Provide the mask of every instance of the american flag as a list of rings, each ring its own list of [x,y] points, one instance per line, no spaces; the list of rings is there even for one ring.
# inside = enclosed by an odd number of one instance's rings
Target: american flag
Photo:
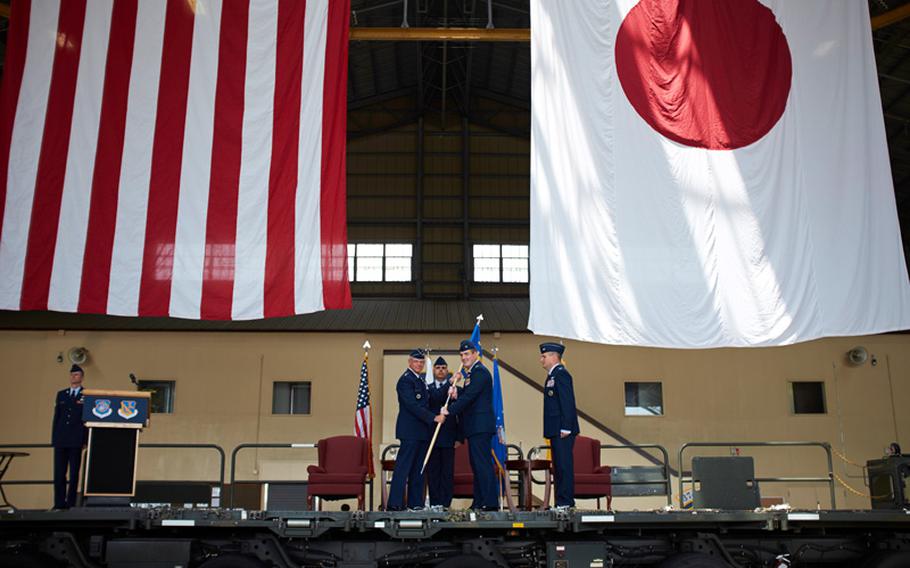
[[[347,55],[351,0],[13,0],[0,99],[0,309],[37,310],[231,320],[283,316],[351,306],[346,268],[345,161]]]
[[[372,456],[372,421],[368,369],[368,356],[365,352],[361,368],[360,379],[355,414],[355,436],[366,439],[369,446],[369,475],[371,478],[375,475]]]

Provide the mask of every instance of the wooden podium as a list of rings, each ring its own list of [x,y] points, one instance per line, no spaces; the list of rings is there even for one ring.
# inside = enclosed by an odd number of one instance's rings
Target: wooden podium
[[[86,389],[83,393],[83,421],[89,430],[83,495],[86,499],[86,504],[128,504],[131,497],[135,495],[139,440],[139,432],[149,424],[150,404],[151,393],[147,392]]]

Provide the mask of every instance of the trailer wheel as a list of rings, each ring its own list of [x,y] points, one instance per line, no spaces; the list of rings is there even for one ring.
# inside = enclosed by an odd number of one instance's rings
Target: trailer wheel
[[[263,568],[264,565],[257,559],[247,556],[236,554],[227,554],[218,556],[210,559],[201,564],[198,568]]]
[[[496,564],[486,560],[476,555],[463,555],[449,558],[437,565],[437,568],[496,568]]]
[[[6,553],[0,553],[0,566],[7,568],[50,568],[59,566],[59,564],[49,557],[35,553],[25,552],[20,554]]]
[[[910,566],[910,552],[885,552],[874,555],[865,561],[862,568],[902,568]]]
[[[700,553],[681,553],[668,558],[658,566],[661,568],[729,568],[728,564],[720,558]]]

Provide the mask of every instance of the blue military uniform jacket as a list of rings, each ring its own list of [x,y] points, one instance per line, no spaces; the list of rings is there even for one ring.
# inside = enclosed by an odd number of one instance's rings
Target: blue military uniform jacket
[[[453,448],[457,438],[457,420],[455,416],[449,416],[446,421],[442,424],[436,443],[436,447],[445,448]],[[428,387],[430,394],[430,409],[434,414],[438,415],[448,396],[448,389],[450,385],[448,381],[438,384],[434,379]]]
[[[83,406],[82,401],[84,389],[80,388],[75,398],[70,396],[70,388],[57,392],[52,430],[52,446],[63,448],[80,448],[87,443],[88,432],[82,421]]]
[[[432,428],[436,414],[430,411],[430,396],[424,379],[408,368],[399,379],[396,388],[399,405],[399,412],[396,424],[396,438],[402,440],[429,441],[432,435]]]
[[[492,401],[493,387],[492,375],[479,361],[468,371],[464,371],[465,379],[457,400],[451,402],[448,409],[451,415],[459,415],[461,428],[465,436],[469,437],[484,433],[495,434],[495,418]]]
[[[558,364],[549,372],[544,388],[544,420],[543,435],[547,438],[559,437],[561,430],[566,430],[573,434],[578,434],[580,430],[577,414],[574,392],[571,375],[563,365]]]

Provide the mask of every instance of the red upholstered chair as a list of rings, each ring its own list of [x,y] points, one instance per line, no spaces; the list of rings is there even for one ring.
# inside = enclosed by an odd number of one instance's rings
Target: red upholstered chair
[[[574,463],[575,497],[583,499],[597,498],[597,508],[600,509],[600,497],[606,497],[608,511],[611,507],[612,497],[611,466],[601,466],[600,459],[600,451],[601,441],[583,436],[576,436],[573,453]]]
[[[320,440],[317,445],[318,451],[318,465],[308,467],[308,482],[307,497],[309,509],[313,509],[313,498],[317,497],[330,499],[357,498],[359,510],[363,510],[366,478],[368,471],[369,448],[365,439],[352,436],[338,436]]]

